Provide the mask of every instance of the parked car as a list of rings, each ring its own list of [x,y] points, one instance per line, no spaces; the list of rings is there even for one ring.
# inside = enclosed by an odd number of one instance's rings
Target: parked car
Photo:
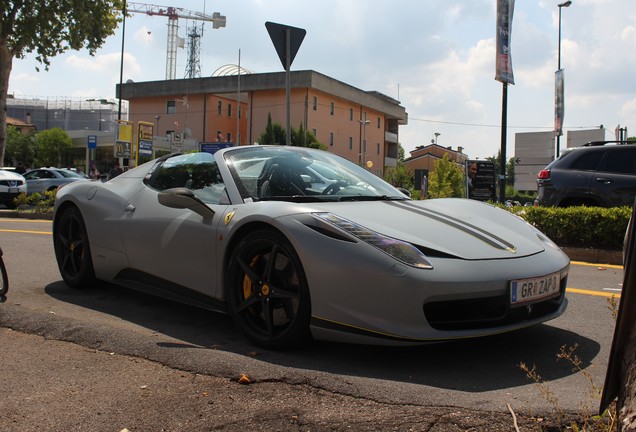
[[[82,173],[68,169],[48,167],[50,168],[44,168],[34,169],[25,173],[24,177],[27,183],[27,192],[30,194],[37,193],[44,194],[44,192],[58,189],[60,187],[76,181],[88,181],[88,178]]]
[[[0,169],[0,203],[4,204],[8,208],[15,209],[15,205],[13,201],[16,197],[22,193],[27,192],[27,186],[25,178],[21,175],[11,170]]]
[[[442,340],[481,336],[516,330],[548,321],[564,313],[567,303],[565,292],[570,259],[542,233],[512,213],[478,201],[466,199],[438,199],[415,201],[367,170],[330,152],[297,147],[256,145],[227,148],[214,153],[171,154],[142,165],[105,182],[75,182],[57,191],[53,226],[53,243],[59,270],[66,284],[73,288],[92,287],[97,279],[229,314],[243,334],[255,344],[271,348],[287,347],[315,338],[346,342],[392,345],[410,345]]]
[[[633,206],[636,193],[636,145],[622,144],[615,141],[600,141],[587,143],[581,147],[565,149],[561,156],[539,172],[537,179],[538,187],[538,203],[543,206],[557,206],[564,207],[578,205],[609,207],[626,205]]]

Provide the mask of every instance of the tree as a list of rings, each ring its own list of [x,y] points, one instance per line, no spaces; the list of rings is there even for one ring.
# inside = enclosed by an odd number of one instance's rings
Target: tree
[[[265,129],[258,138],[258,143],[265,145],[286,145],[286,131],[281,124],[272,122],[271,113],[268,113],[268,121]],[[291,133],[291,145],[296,146],[314,148],[326,150],[326,146],[318,141],[312,132],[305,131],[301,123],[298,130],[292,128]]]
[[[401,187],[410,191],[413,187],[413,177],[412,173],[407,170],[403,164],[398,163],[396,167],[391,167],[387,169],[384,175],[384,180],[389,183],[395,187]]]
[[[34,161],[35,148],[34,143],[34,134],[30,132],[29,134],[23,134],[14,127],[8,125],[7,130],[7,139],[5,156],[4,161],[4,166],[16,166],[19,161],[27,165],[31,166]]]
[[[391,167],[387,169],[384,175],[384,180],[395,187],[401,187],[410,190],[413,188],[413,174],[404,167],[404,148],[398,143],[398,155],[396,167]]]
[[[464,196],[464,177],[459,165],[454,162],[449,160],[448,154],[445,153],[442,159],[439,159],[434,162],[434,169],[429,175],[428,187],[429,197],[432,198],[455,197],[459,198]]]
[[[258,143],[264,145],[272,145],[276,144],[281,145],[286,145],[286,132],[284,128],[278,123],[272,123],[271,113],[268,113],[268,119],[267,124],[265,129],[258,139]]]
[[[56,166],[60,165],[64,154],[69,151],[72,146],[72,140],[65,131],[59,128],[52,128],[54,129],[45,130],[37,133],[35,137],[36,153],[36,158],[39,164],[45,166]]]
[[[119,12],[123,6],[123,0],[58,0],[54,1],[28,0],[3,0],[0,4],[0,160],[4,160],[4,156],[7,138],[6,121],[6,103],[10,74],[14,58],[21,59],[29,53],[35,52],[37,61],[48,71],[50,58],[69,50],[78,50],[86,48],[92,56],[98,48],[102,46],[108,36],[112,35],[121,19]]]

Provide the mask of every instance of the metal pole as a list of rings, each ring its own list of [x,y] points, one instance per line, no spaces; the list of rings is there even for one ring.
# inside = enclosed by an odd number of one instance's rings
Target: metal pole
[[[122,102],[121,93],[123,81],[124,52],[125,46],[125,29],[127,10],[127,5],[126,0],[124,0],[123,7],[122,35],[120,67],[119,93],[118,96],[119,103],[118,108],[118,121],[122,120],[121,119],[122,109]]]
[[[505,203],[505,188],[506,184],[505,180],[506,158],[507,132],[507,89],[508,83],[504,82],[503,84],[502,101],[502,118],[501,137],[500,160],[499,189],[499,203]]]
[[[286,27],[285,31],[286,41],[286,64],[285,68],[286,72],[286,145],[291,145],[291,130],[290,107],[290,55],[291,57],[290,50],[291,50],[290,45],[291,29]]]
[[[561,70],[561,16],[562,8],[559,4],[558,11],[559,9],[558,28],[558,65],[557,70]],[[555,159],[559,157],[560,151],[560,131],[556,136],[556,154]],[[563,126],[561,123],[561,129]],[[564,101],[561,102],[564,103]]]

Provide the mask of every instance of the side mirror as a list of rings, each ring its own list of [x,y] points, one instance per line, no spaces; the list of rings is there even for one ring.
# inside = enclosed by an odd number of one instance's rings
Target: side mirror
[[[188,209],[202,216],[204,219],[214,217],[215,212],[196,196],[194,194],[190,189],[182,187],[167,189],[158,193],[158,199],[159,203],[169,208],[182,209]]]

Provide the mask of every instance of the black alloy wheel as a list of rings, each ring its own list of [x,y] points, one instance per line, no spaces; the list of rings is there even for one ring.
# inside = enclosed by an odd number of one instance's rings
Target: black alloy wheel
[[[228,269],[225,287],[225,298],[229,313],[239,328],[248,339],[259,346],[274,349],[301,345],[311,339],[309,328],[311,309],[309,292],[304,272],[299,258],[291,245],[284,236],[269,230],[259,230],[245,237],[233,251]]]
[[[9,284],[7,271],[2,256],[2,252],[0,249],[0,296],[3,296],[7,294],[9,288]]]
[[[56,258],[61,275],[65,282],[72,288],[81,288],[92,285],[95,281],[95,277],[86,227],[80,212],[76,207],[71,206],[64,209],[58,221],[55,225],[54,236],[54,246]]]

